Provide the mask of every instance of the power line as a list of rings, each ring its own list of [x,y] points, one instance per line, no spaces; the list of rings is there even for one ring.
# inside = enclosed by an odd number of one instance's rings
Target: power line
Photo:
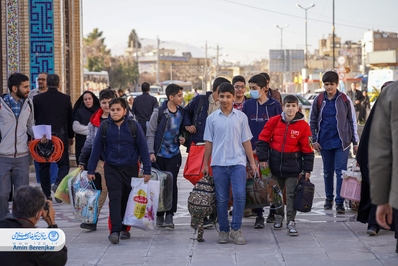
[[[298,18],[302,19],[302,16],[299,16],[291,14],[281,12],[263,8],[245,4],[240,3],[228,0],[222,0],[222,1],[237,5],[246,7],[258,10],[260,10],[268,12],[282,15],[291,17]],[[361,29],[369,30],[369,27],[363,27],[345,24],[339,23],[335,23],[335,25],[343,26],[348,27],[354,28]],[[324,23],[331,24],[331,22],[322,20],[308,18],[308,20]]]

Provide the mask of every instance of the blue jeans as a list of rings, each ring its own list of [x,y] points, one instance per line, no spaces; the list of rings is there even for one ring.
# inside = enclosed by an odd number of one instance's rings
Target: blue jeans
[[[336,174],[336,197],[335,199],[336,205],[342,205],[345,199],[340,196],[340,192],[342,183],[342,170],[347,170],[348,157],[349,153],[349,149],[343,150],[342,148],[338,148],[329,150],[321,149],[321,154],[323,162],[324,172],[324,180],[326,199],[333,200],[334,194],[333,195],[334,189],[334,171]]]
[[[232,186],[233,200],[233,212],[231,226],[233,231],[239,230],[241,227],[246,198],[246,168],[242,165],[235,165],[231,166],[212,166],[212,169],[215,185],[217,204],[217,210],[218,222],[220,227],[220,231],[226,232],[230,231],[228,216],[228,204],[230,185]]]

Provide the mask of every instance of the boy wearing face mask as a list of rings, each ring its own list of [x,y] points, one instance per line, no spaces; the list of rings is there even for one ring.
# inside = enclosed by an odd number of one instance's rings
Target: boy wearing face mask
[[[253,137],[251,140],[254,155],[255,154],[256,146],[257,140],[258,142],[258,137],[268,120],[272,117],[278,115],[282,113],[282,107],[280,103],[273,98],[268,97],[269,84],[265,76],[260,74],[257,74],[250,78],[249,83],[250,93],[251,99],[247,100],[243,105],[242,112],[245,113],[248,118],[249,126]],[[256,208],[255,211],[257,215],[255,225],[254,223],[254,228],[259,229],[264,227],[263,208]]]

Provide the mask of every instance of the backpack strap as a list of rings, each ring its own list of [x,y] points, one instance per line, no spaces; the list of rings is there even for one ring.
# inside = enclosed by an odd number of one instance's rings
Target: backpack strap
[[[135,121],[132,118],[128,117],[127,121],[129,129],[130,132],[134,139],[135,144],[136,143],[137,125]],[[103,140],[104,145],[105,143],[107,130],[109,121],[108,120],[104,120],[100,125],[100,127],[99,129],[101,133]]]
[[[320,110],[322,103],[324,99],[324,91],[323,93],[319,94],[317,98],[317,104],[318,110]],[[349,100],[347,99],[347,95],[343,93],[340,92],[342,100],[346,103],[349,108],[348,104],[349,106]]]
[[[206,95],[200,95],[196,97],[200,97],[199,100],[197,107],[195,111],[192,123],[192,126],[193,124],[196,128],[196,123],[200,113],[203,107],[205,101]]]

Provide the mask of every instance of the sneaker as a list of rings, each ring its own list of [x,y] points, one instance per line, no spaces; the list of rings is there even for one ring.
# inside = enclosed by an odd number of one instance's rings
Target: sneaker
[[[120,237],[120,239],[124,240],[129,239],[130,239],[131,235],[130,232],[124,231],[122,231]]]
[[[96,224],[81,223],[80,226],[80,228],[92,231],[96,231],[97,229],[97,224],[95,223]]]
[[[50,189],[55,193],[58,187],[58,184],[53,184],[52,188]]]
[[[115,232],[111,233],[108,237],[108,240],[113,244],[118,244],[119,242],[119,232]]]
[[[203,223],[203,228],[210,228],[214,226],[214,220],[209,217],[210,218],[205,217]]]
[[[255,229],[260,229],[265,227],[264,221],[264,217],[256,217],[256,220],[254,226]]]
[[[336,204],[336,210],[337,214],[345,214],[345,209],[343,205],[344,204]]]
[[[162,227],[166,226],[164,224],[164,216],[157,216],[156,219],[156,226],[158,227]]]
[[[62,200],[61,200],[56,197],[54,197],[54,198],[57,204],[58,203],[62,203]]]
[[[225,232],[221,231],[219,233],[218,243],[221,244],[225,244],[229,243],[229,232]]]
[[[378,226],[374,225],[370,225],[367,230],[366,233],[371,236],[377,235],[380,229],[379,230]]]
[[[325,201],[324,208],[325,209],[327,210],[332,209],[333,205],[333,200],[326,199]]]
[[[167,214],[165,219],[164,226],[169,229],[174,229],[175,227],[174,223],[173,222],[173,215],[171,214]]]
[[[247,243],[246,242],[242,235],[241,229],[240,229],[236,231],[234,230],[232,230],[230,234],[231,239],[233,239],[235,244],[239,245],[243,245]]]
[[[282,229],[283,225],[283,215],[275,215],[274,229],[275,229],[279,230]]]
[[[271,211],[270,212],[266,220],[267,223],[274,223],[275,221],[275,212]]]
[[[294,221],[290,221],[287,226],[288,234],[290,236],[298,236],[298,231],[296,230],[295,223]]]

